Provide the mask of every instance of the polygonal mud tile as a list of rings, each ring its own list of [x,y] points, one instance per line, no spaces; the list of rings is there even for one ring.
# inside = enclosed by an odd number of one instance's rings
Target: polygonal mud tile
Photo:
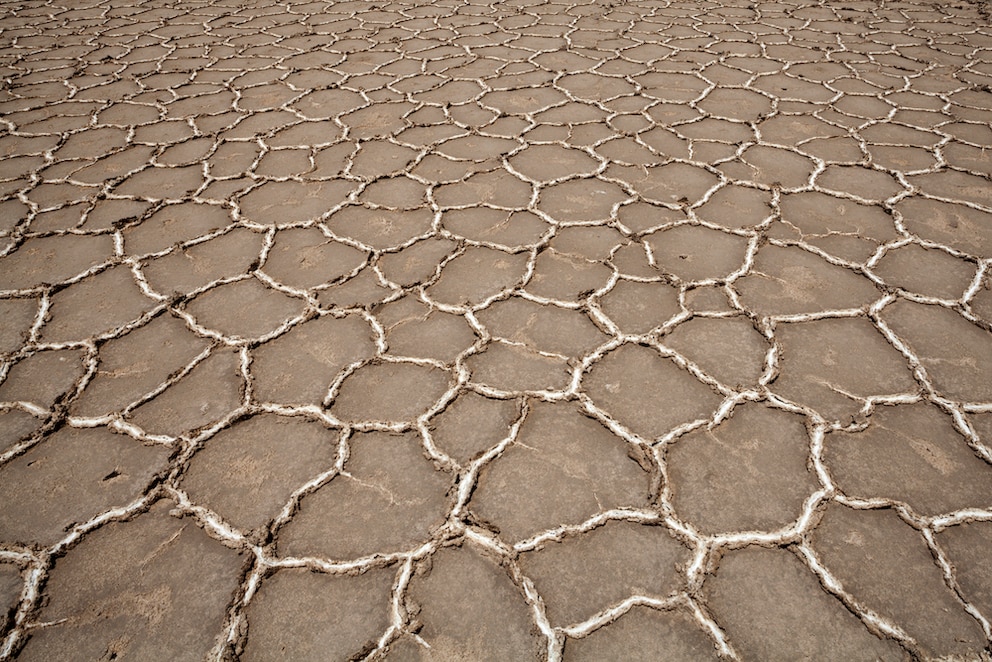
[[[267,286],[255,278],[249,278],[231,283],[223,284],[199,295],[186,305],[186,312],[192,315],[200,325],[234,338],[258,338],[274,331],[287,322],[302,313],[305,303],[299,299],[293,298]]]
[[[615,138],[595,146],[596,154],[606,158],[609,162],[624,165],[649,166],[659,165],[665,161],[665,157],[657,155],[632,138]],[[642,136],[640,138],[658,151],[664,151],[651,140],[651,136]],[[659,128],[652,131],[661,131]]]
[[[491,172],[477,173],[458,183],[439,185],[434,192],[434,200],[442,207],[466,207],[486,204],[509,209],[522,209],[527,207],[532,197],[532,186],[514,176],[503,168]]]
[[[626,237],[612,227],[602,226],[570,226],[559,229],[548,245],[559,254],[576,256],[589,260],[606,260],[611,256],[616,248],[628,243]]]
[[[829,191],[853,195],[869,201],[879,202],[890,198],[904,191],[902,185],[889,174],[862,166],[828,165],[824,171],[817,175],[816,184]]]
[[[194,367],[191,371],[154,398],[134,410],[128,418],[140,427],[152,434],[180,435],[218,420],[229,414],[241,404],[243,382],[240,370],[240,359],[237,350],[222,348],[213,351],[211,355]]]
[[[662,342],[697,364],[707,373],[727,385],[737,387],[756,384],[763,371],[768,342],[746,318],[710,318],[696,317],[682,323],[663,337]]]
[[[164,382],[174,373],[187,365],[210,344],[206,341],[193,335],[181,320],[164,313],[147,324],[119,338],[112,339],[100,347],[100,362],[96,375],[83,392],[72,404],[71,410],[75,415],[98,416],[120,411]]]
[[[254,140],[265,135],[276,132],[285,127],[299,123],[298,116],[286,110],[273,110],[256,112],[241,116],[234,125],[220,133],[222,140]]]
[[[745,530],[774,530],[782,528],[799,519],[805,499],[820,486],[815,477],[807,468],[809,449],[802,417],[749,402],[735,409],[731,418],[712,430],[695,431],[681,438],[668,449],[669,479],[673,495],[673,504],[680,517],[707,534]]]
[[[914,243],[887,251],[874,269],[874,273],[890,284],[924,296],[957,299],[961,297],[975,275],[976,265],[954,257],[937,249],[927,249]]]
[[[582,73],[567,74],[555,80],[555,85],[567,91],[573,98],[592,101],[604,101],[609,99],[632,94],[636,90],[629,82],[621,78],[609,77],[592,73],[584,72]]]
[[[541,88],[529,88],[522,90],[491,91],[482,96],[480,103],[485,107],[492,108],[504,114],[531,114],[561,104],[569,99],[560,91],[550,87]]]
[[[300,176],[312,170],[311,153],[310,148],[290,149],[275,149],[268,152],[262,157],[254,169],[255,174],[263,177],[280,178],[287,178]]]
[[[868,143],[926,147],[933,147],[942,141],[942,137],[935,132],[925,131],[916,128],[888,122],[879,122],[858,131],[859,133]]]
[[[918,147],[912,147],[884,145],[882,146],[869,146],[868,150],[871,157],[871,163],[889,170],[907,172],[929,170],[938,164],[937,158],[932,151]]]
[[[913,378],[907,360],[890,345],[871,323],[863,319],[825,319],[816,321],[778,325],[776,337],[781,346],[780,373],[770,387],[774,393],[813,409],[828,420],[839,420],[854,416],[862,406],[856,398],[918,391],[919,387]]]
[[[393,209],[397,209],[429,211],[421,208],[426,206],[427,187],[422,183],[403,175],[392,177],[385,177],[376,180],[367,185],[358,197],[358,201],[364,204]]]
[[[724,278],[733,272],[741,268],[746,254],[747,242],[746,238],[701,226],[681,225],[648,235],[645,239],[651,249],[658,268],[664,272],[672,274],[684,281],[695,281]]]
[[[42,421],[29,414],[17,409],[11,409],[0,412],[0,453],[5,452],[20,442],[29,438],[34,432],[40,428]]]
[[[538,216],[528,211],[511,212],[483,207],[449,210],[442,215],[443,228],[457,236],[476,241],[497,244],[508,248],[531,245],[539,241],[548,231],[550,226]]]
[[[751,272],[734,283],[744,306],[760,315],[791,315],[862,307],[881,297],[881,293],[868,278],[848,269],[830,263],[818,256],[795,246],[784,247],[767,244],[758,250]]]
[[[583,179],[563,182],[547,186],[541,189],[537,207],[558,222],[605,221],[610,219],[616,206],[631,198],[626,192],[615,184],[595,179]]]
[[[951,417],[924,401],[916,404],[877,408],[871,416],[869,428],[863,432],[830,434],[826,439],[824,458],[839,488],[851,497],[892,499],[905,502],[919,514],[935,515],[965,508],[984,508],[992,503],[992,469],[968,447],[965,438],[954,429]]]
[[[464,103],[475,99],[484,89],[476,80],[446,80],[442,79],[442,84],[427,91],[413,95],[414,99],[430,104],[445,105],[455,103]]]
[[[0,630],[5,631],[13,625],[16,610],[25,584],[17,567],[9,564],[2,564],[0,568]]]
[[[318,300],[323,308],[340,309],[359,308],[370,309],[384,302],[388,299],[395,298],[395,291],[391,289],[388,284],[381,282],[378,276],[371,266],[367,265],[355,275],[340,283],[322,290],[318,294]]]
[[[763,145],[757,145],[748,148],[741,156],[740,160],[721,164],[718,169],[731,178],[748,181],[765,186],[780,186],[786,188],[795,188],[807,186],[816,168],[816,164],[809,158],[787,149]]]
[[[332,214],[325,223],[328,228],[338,236],[352,239],[377,249],[385,249],[398,246],[430,232],[433,220],[433,213],[429,208],[411,209],[372,209],[360,206],[348,206]],[[419,207],[421,203],[415,201],[411,203]]]
[[[935,388],[944,396],[963,401],[992,401],[992,382],[987,378],[992,372],[992,333],[968,321],[953,310],[934,305],[925,305],[901,299],[882,310],[882,318],[901,339],[905,340],[926,369]]]
[[[923,192],[941,198],[946,198],[978,204],[988,208],[992,203],[992,196],[987,178],[958,171],[948,170],[929,174],[911,175],[906,178],[911,185],[919,187]]]
[[[400,172],[404,170],[415,160],[419,153],[411,148],[399,145],[382,140],[374,140],[363,143],[352,161],[351,172],[355,175],[372,179]],[[302,144],[309,144],[308,140]]]
[[[8,233],[29,218],[31,210],[27,204],[16,199],[0,202],[0,232]],[[79,215],[70,213],[64,224],[74,226],[79,222]],[[35,217],[36,221],[42,216],[39,214]],[[79,210],[70,207],[74,212]]]
[[[482,352],[467,357],[465,364],[472,374],[471,381],[504,391],[560,391],[567,388],[571,379],[571,369],[563,358],[545,356],[525,346],[497,342],[490,343]]]
[[[596,405],[636,433],[650,439],[663,435],[675,427],[700,419],[711,417],[721,400],[720,396],[669,359],[662,357],[654,349],[638,345],[628,344],[612,351],[592,365],[583,382],[583,388]]]
[[[701,141],[708,141],[719,140],[734,146],[734,151],[730,155],[734,154],[738,145],[747,142],[753,142],[756,137],[753,130],[746,124],[711,117],[707,117],[690,123],[677,125],[673,129],[678,135],[696,142],[693,143],[693,151],[701,145]],[[645,133],[649,135],[655,133],[658,129]]]
[[[250,222],[268,225],[280,225],[319,220],[328,212],[346,201],[347,197],[356,187],[354,183],[344,180],[313,182],[304,182],[292,181],[269,181],[252,190],[240,198],[239,203],[242,216]]]
[[[359,93],[339,88],[313,90],[294,102],[292,106],[309,119],[327,119],[335,117],[341,114],[355,110],[367,104],[367,102]]]
[[[770,98],[748,89],[717,87],[710,91],[703,100],[699,101],[696,106],[714,116],[748,122],[756,121],[773,110]]]
[[[361,140],[377,138],[384,138],[396,134],[410,124],[403,117],[416,108],[413,104],[406,102],[380,103],[353,111],[341,116],[340,120],[346,127],[348,131],[348,137],[354,140]]]
[[[373,362],[358,369],[345,378],[330,408],[332,414],[346,421],[355,422],[373,421],[394,422],[412,421],[427,411],[448,390],[450,375],[445,370],[413,363],[385,362]]]
[[[53,211],[66,205],[87,204],[94,202],[99,190],[95,187],[65,183],[45,183],[37,185],[24,195],[29,201],[34,203],[43,211]],[[23,187],[23,183],[3,187],[12,189],[5,190],[3,194],[9,194]]]
[[[936,536],[937,542],[945,552],[954,568],[954,576],[961,589],[963,597],[979,609],[984,614],[992,613],[992,578],[986,570],[992,560],[989,553],[992,548],[992,522],[970,522],[948,528]]]
[[[284,83],[280,82],[254,86],[241,91],[241,95],[234,104],[240,109],[249,111],[264,110],[272,110],[280,107],[301,94]]]
[[[200,94],[174,101],[166,106],[167,115],[171,119],[175,119],[220,113],[231,109],[236,99],[235,92],[223,89],[209,94]]]
[[[887,660],[894,662],[905,659],[905,654],[895,641],[877,638],[838,600],[825,592],[813,574],[793,555],[785,549],[749,548],[725,552],[715,576],[708,578],[704,589],[708,603],[716,619],[725,629],[731,643],[745,659],[814,659],[830,651],[830,658],[868,661]]]
[[[614,521],[588,532],[545,545],[542,549],[523,553],[520,560],[521,571],[533,581],[546,606],[549,620],[553,625],[564,625],[583,621],[631,596],[642,596],[664,599],[682,586],[677,567],[686,560],[689,551],[662,526],[647,526],[632,522]],[[624,563],[616,563],[617,558],[624,558]]]
[[[47,410],[61,396],[74,389],[75,383],[84,375],[83,354],[78,350],[50,350],[35,353],[16,363],[11,367],[0,387],[0,401],[14,402],[19,401],[31,402]]]
[[[564,301],[576,301],[601,288],[606,285],[613,273],[610,268],[600,263],[559,254],[552,249],[543,251],[537,256],[532,277],[526,285],[527,291],[537,296]]]
[[[422,126],[413,126],[397,132],[396,139],[403,144],[419,148],[431,148],[452,138],[467,135],[468,131],[461,127],[448,123],[441,123],[436,125]],[[470,168],[468,172],[475,172],[476,168]]]
[[[184,141],[170,146],[155,158],[156,163],[167,166],[185,166],[200,162],[211,153],[214,147],[214,143],[212,139],[204,137]]]
[[[248,142],[221,142],[210,157],[205,162],[212,177],[232,177],[247,173],[255,163],[261,153],[261,147],[254,141]],[[268,190],[274,193],[278,188],[274,187]]]
[[[350,455],[345,466],[346,474],[340,475],[301,501],[299,511],[279,533],[279,549],[283,554],[293,556],[319,556],[340,560],[406,551],[428,541],[432,530],[443,523],[448,505],[446,494],[450,480],[447,474],[437,471],[423,454],[418,435],[408,434],[400,436],[374,432],[355,434],[350,441]]]
[[[554,145],[531,145],[509,158],[510,165],[517,171],[533,181],[551,181],[568,177],[587,176],[596,172],[600,167],[601,163],[581,150]]]
[[[681,311],[678,301],[678,290],[665,282],[643,282],[620,280],[615,286],[599,299],[601,309],[624,333],[639,334],[647,333],[651,330],[658,327]]]
[[[759,224],[766,220],[771,214],[771,194],[765,191],[734,185],[729,185],[719,190],[711,196],[709,200],[696,210],[697,216],[703,220],[729,228],[751,227]]]
[[[698,99],[709,86],[703,79],[691,74],[659,71],[649,73],[634,77],[634,80],[642,86],[640,93],[646,96],[664,101],[682,103]]]
[[[566,662],[593,662],[610,659],[623,659],[632,662],[650,662],[656,660],[659,651],[664,651],[665,659],[674,662],[690,662],[719,659],[713,643],[691,616],[681,611],[661,611],[637,605],[611,624],[596,630],[583,638],[567,640],[563,658]]]
[[[917,198],[907,198],[896,205],[908,230],[923,239],[941,243],[949,247],[985,258],[992,257],[992,238],[987,230],[992,220],[992,214],[960,204]]]
[[[155,154],[155,149],[150,146],[134,146],[104,157],[94,163],[76,171],[72,176],[73,180],[85,184],[98,185],[121,177],[137,171],[144,167]]]
[[[609,262],[616,270],[621,279],[648,279],[654,282],[664,282],[669,280],[661,270],[651,264],[651,259],[649,258],[650,250],[645,242],[638,241],[629,243],[619,248],[614,254]]]
[[[109,508],[125,505],[139,497],[156,472],[166,469],[169,451],[163,447],[149,446],[103,429],[83,429],[63,428],[50,437],[7,464],[0,473],[0,497],[6,505],[0,516],[0,541],[49,546],[61,539],[74,524],[83,523]]]
[[[37,316],[39,302],[34,299],[2,299],[0,303],[0,353],[17,351],[23,344]]]
[[[651,230],[655,230],[662,226],[686,220],[686,215],[684,211],[671,209],[642,202],[635,202],[621,206],[617,211],[617,218],[623,228],[632,233],[645,233]]]
[[[338,279],[353,272],[364,264],[367,258],[366,253],[355,248],[330,239],[316,228],[305,229],[284,229],[276,233],[274,244],[270,250],[262,269],[269,276],[283,284],[293,287],[305,289],[315,287]]]
[[[780,99],[786,99],[819,103],[827,102],[834,98],[837,93],[822,85],[791,76],[785,73],[772,73],[769,75],[760,77],[755,82],[750,84],[753,89],[760,90]]]
[[[55,236],[30,238],[20,245],[17,250],[0,259],[0,290],[10,290],[36,287],[44,283],[52,284],[64,281],[110,259],[113,254],[113,239],[111,235],[61,235]]]
[[[863,162],[864,158],[860,143],[852,137],[848,136],[828,138],[814,138],[797,147],[804,154],[821,159],[827,163],[853,165]]]
[[[685,299],[686,308],[691,311],[696,312],[729,312],[732,310],[730,306],[727,292],[724,287],[717,285],[711,286],[701,286],[686,290]]]
[[[473,246],[466,249],[461,255],[446,263],[442,269],[440,278],[426,290],[427,295],[441,303],[451,305],[476,305],[497,294],[518,285],[524,277],[529,256],[525,254],[511,254],[484,247]]]
[[[520,147],[520,142],[516,140],[473,134],[465,136],[453,138],[442,143],[435,148],[437,152],[454,159],[467,159],[477,161],[494,158],[498,158]],[[524,172],[518,168],[518,172]]]
[[[992,174],[992,166],[986,148],[960,144],[951,142],[942,149],[942,153],[950,165],[977,173]]]
[[[431,419],[432,438],[436,446],[460,463],[465,464],[509,436],[512,423],[519,415],[519,404],[511,400],[499,400],[487,398],[470,391],[464,391],[438,415]]]
[[[812,115],[793,115],[778,114],[760,122],[757,127],[763,142],[787,146],[795,146],[799,143],[814,138],[824,138],[846,136],[847,132],[841,128],[827,123]]]
[[[60,160],[87,158],[94,158],[102,154],[107,154],[124,147],[128,144],[128,133],[126,129],[115,127],[96,127],[71,134],[53,153],[53,159]]]
[[[969,302],[972,312],[986,321],[992,323],[992,281],[987,277],[984,281],[983,286],[979,288],[976,294]]]
[[[846,94],[832,105],[833,109],[850,116],[865,120],[884,120],[892,113],[893,106],[874,96],[855,94]],[[892,142],[892,139],[898,140],[899,137],[890,131],[886,131],[882,123],[883,131],[875,133],[874,138],[866,138],[870,142],[874,140],[880,140],[884,142]],[[873,128],[880,125],[873,124],[867,128]],[[854,122],[856,126],[860,122]]]
[[[89,659],[149,659],[163,655],[171,659],[201,659],[207,655],[223,625],[228,605],[238,587],[243,564],[241,553],[227,548],[213,540],[192,522],[169,516],[170,502],[157,502],[149,512],[127,522],[113,522],[88,535],[64,557],[57,560],[45,586],[46,603],[37,618],[51,626],[35,629],[18,659],[36,661],[82,657]]]
[[[844,589],[867,608],[892,621],[915,639],[926,657],[966,655],[984,645],[984,637],[978,625],[943,581],[943,577],[921,535],[900,520],[895,511],[889,509],[861,511],[832,504],[811,536],[811,543],[823,564],[842,584]]]
[[[604,510],[622,507],[646,507],[650,477],[629,455],[625,442],[609,433],[602,425],[582,415],[573,404],[533,402],[528,416],[520,430],[518,438],[499,459],[488,465],[482,473],[471,503],[472,512],[496,526],[507,542],[520,540],[545,529],[566,524],[577,524]]]
[[[538,351],[556,353],[578,359],[609,340],[609,336],[597,328],[589,318],[581,311],[540,304],[518,297],[511,297],[504,300],[497,301],[477,313],[477,318],[494,335],[515,342],[524,343]]]
[[[167,296],[175,292],[186,294],[223,278],[228,278],[251,271],[258,262],[264,239],[263,234],[242,228],[236,229],[209,240],[168,254],[145,263],[140,270],[151,287],[160,294]]]
[[[328,315],[299,324],[285,334],[254,349],[252,367],[256,397],[261,401],[320,404],[324,398],[331,383],[340,370],[354,362],[370,358],[374,355],[375,349],[370,328],[364,320],[357,316],[338,318]]]
[[[191,461],[179,486],[190,494],[193,501],[218,513],[228,522],[244,531],[262,528],[278,514],[293,492],[317,475],[333,467],[337,452],[337,435],[320,424],[300,418],[282,417],[270,414],[261,414],[252,418],[238,422],[209,439]]]
[[[719,182],[718,176],[703,168],[683,163],[672,163],[666,165],[644,168],[611,166],[606,174],[624,181],[639,193],[642,198],[648,202],[671,204],[686,200],[694,203],[700,199]]]
[[[139,318],[153,308],[158,302],[145,296],[138,287],[133,274],[127,266],[119,265],[88,277],[51,296],[50,320],[42,329],[42,339],[47,342],[77,341],[104,334]]]
[[[434,276],[438,265],[449,255],[457,249],[457,244],[447,239],[432,237],[417,242],[397,252],[381,254],[377,264],[385,278],[404,287],[408,287],[430,279]]]
[[[639,133],[637,142],[631,139],[613,140],[596,146],[596,151],[610,160],[612,165],[637,166],[656,166],[672,157],[676,158],[689,159],[694,155],[689,142],[681,136],[675,134],[673,130],[663,127],[656,127]],[[613,173],[625,171],[629,173],[634,171],[627,169],[617,170],[613,169]],[[645,150],[640,143],[648,146],[652,151]]]
[[[390,353],[397,356],[405,356],[432,359],[448,363],[453,362],[456,357],[475,343],[478,339],[466,320],[459,316],[434,310],[421,317],[404,320],[391,327],[385,334]]]
[[[127,196],[129,195],[148,199],[167,200],[176,200],[185,199],[202,186],[204,182],[202,167],[198,164],[189,166],[168,168],[160,167],[150,167],[129,176],[114,189],[115,194]]]
[[[283,657],[299,661],[335,659],[350,659],[364,651],[370,650],[389,626],[389,601],[395,571],[388,569],[374,569],[357,576],[336,576],[313,573],[305,569],[285,569],[266,579],[246,610],[248,625],[248,638],[240,658],[246,662]]]
[[[430,558],[427,572],[419,573],[410,582],[408,601],[416,610],[416,621],[421,627],[419,634],[432,649],[432,657],[423,659],[465,659],[494,661],[500,658],[519,660],[539,659],[544,643],[535,630],[522,591],[515,586],[500,566],[484,558],[466,545],[459,548],[443,548]]]
[[[799,228],[806,235],[825,235],[829,233],[852,233],[879,243],[898,238],[892,217],[879,207],[860,204],[853,201],[813,191],[784,194],[780,204],[783,220]]]

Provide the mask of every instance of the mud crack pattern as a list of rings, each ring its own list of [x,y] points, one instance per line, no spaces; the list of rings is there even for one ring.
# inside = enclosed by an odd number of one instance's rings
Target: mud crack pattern
[[[992,547],[992,30],[986,5],[961,2],[487,1],[204,2],[30,1],[6,5],[0,23],[0,244],[0,659],[568,659],[870,659],[989,659]]]

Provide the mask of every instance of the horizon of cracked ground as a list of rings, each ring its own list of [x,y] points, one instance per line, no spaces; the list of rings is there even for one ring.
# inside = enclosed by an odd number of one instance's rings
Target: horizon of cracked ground
[[[987,6],[968,2],[485,1],[206,2],[28,1],[6,5],[0,23],[0,114],[0,659],[587,660],[620,659],[989,659],[992,565],[992,39]]]

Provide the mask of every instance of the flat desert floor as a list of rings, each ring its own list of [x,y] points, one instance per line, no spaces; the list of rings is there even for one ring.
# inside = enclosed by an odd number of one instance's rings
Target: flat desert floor
[[[976,0],[774,2],[722,0],[27,0],[2,3],[0,31],[0,660],[434,660],[992,660],[992,9]]]

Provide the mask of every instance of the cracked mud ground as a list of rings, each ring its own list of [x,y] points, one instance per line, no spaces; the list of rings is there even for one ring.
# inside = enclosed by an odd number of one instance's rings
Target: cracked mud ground
[[[608,660],[989,659],[992,579],[992,37],[987,7],[965,2],[448,1],[249,2],[31,0],[4,4],[0,25],[0,433],[0,660]]]

